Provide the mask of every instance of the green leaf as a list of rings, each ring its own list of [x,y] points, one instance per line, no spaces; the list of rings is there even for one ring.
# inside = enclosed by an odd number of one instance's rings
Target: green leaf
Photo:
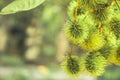
[[[4,8],[1,10],[0,14],[4,15],[7,14],[12,14],[17,12],[26,11],[34,8],[38,6],[44,2],[46,0],[16,0],[14,1],[9,4]]]

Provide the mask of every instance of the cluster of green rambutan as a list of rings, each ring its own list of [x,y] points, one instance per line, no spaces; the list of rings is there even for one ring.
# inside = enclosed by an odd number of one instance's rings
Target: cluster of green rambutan
[[[62,66],[65,71],[71,75],[76,76],[77,76],[83,71],[90,74],[91,75],[97,76],[101,75],[104,71],[105,67],[113,63],[117,65],[120,65],[120,9],[119,11],[120,6],[119,5],[120,1],[116,0],[72,0],[68,8],[68,16],[69,18],[65,25],[64,30],[65,35],[66,37],[72,44],[76,44],[77,45],[81,48],[86,51],[85,56],[86,57],[79,57],[83,59],[81,59],[80,60],[78,56],[72,56],[72,54],[70,58],[70,56],[65,57],[65,59],[62,63]]]

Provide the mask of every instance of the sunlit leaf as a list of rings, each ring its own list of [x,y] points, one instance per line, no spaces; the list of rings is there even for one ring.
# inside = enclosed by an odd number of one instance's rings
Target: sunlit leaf
[[[2,15],[7,14],[12,14],[17,12],[26,11],[34,8],[38,6],[44,2],[46,0],[17,0],[13,1],[13,2],[9,4],[1,10],[0,14],[4,14]]]

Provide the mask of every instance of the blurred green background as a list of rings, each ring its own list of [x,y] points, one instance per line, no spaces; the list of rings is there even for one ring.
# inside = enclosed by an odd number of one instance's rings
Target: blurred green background
[[[60,63],[63,59],[65,54],[66,55],[69,51],[69,44],[65,37],[64,38],[63,29],[65,23],[68,18],[67,13],[67,7],[70,1],[71,0],[46,0],[43,4],[31,10],[17,13],[15,14],[0,16],[0,80],[120,80],[120,69],[118,66],[112,65],[106,68],[106,71],[102,76],[98,77],[94,77],[84,74],[84,73],[80,75],[80,77],[76,79],[72,79],[67,76],[61,69],[60,67]],[[0,0],[0,10],[8,4],[14,0]],[[81,51],[78,47],[74,47],[74,52],[78,54],[82,52]]]

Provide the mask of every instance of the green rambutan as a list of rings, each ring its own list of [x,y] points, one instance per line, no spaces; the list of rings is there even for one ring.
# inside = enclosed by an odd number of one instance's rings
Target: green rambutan
[[[115,60],[111,61],[115,64],[120,66],[120,46],[118,46],[118,47],[115,54],[114,53],[114,58],[113,59]]]
[[[75,44],[79,43],[77,42],[81,42],[81,43],[87,38],[88,34],[88,30],[87,26],[86,26],[79,22],[76,24],[75,24],[72,22],[68,21],[65,26],[64,31],[65,35],[69,41],[70,41]]]
[[[104,26],[103,27],[103,34],[106,41],[107,43],[105,44],[113,47],[117,47],[117,42],[116,37],[113,32],[108,28],[110,27]]]
[[[68,7],[68,16],[72,22],[73,21],[74,21],[75,14],[76,8],[76,1],[72,1]],[[80,20],[84,19],[86,12],[86,11],[82,6],[78,6],[77,12],[77,16],[75,17],[77,17],[77,21]]]
[[[111,1],[109,0],[80,0],[80,4],[84,6],[85,7],[89,8],[90,9],[96,8],[98,4],[106,4],[110,5]]]
[[[87,73],[94,76],[98,76],[102,74],[104,71],[104,69],[106,65],[106,61],[104,57],[98,52],[90,52],[87,56],[85,60],[85,68]]]
[[[78,56],[72,56],[72,60],[71,58],[67,56],[66,58],[65,56],[65,60],[61,63],[62,67],[63,70],[69,75],[73,77],[75,77],[79,76],[82,70],[81,66],[82,66],[80,62],[80,60]]]
[[[88,37],[86,40],[85,39],[83,43],[79,43],[79,46],[83,49],[89,51],[96,51],[102,48],[106,43],[106,42],[103,35],[98,31],[93,32],[94,30],[94,28],[92,32],[91,30]]]
[[[117,39],[120,38],[120,34],[119,36],[120,32],[120,17],[113,17],[109,23],[109,28],[110,26],[111,31],[113,31],[113,32],[117,38]]]
[[[114,57],[116,52],[116,48],[111,46],[105,45],[107,46],[105,46],[101,49],[99,51],[103,57],[107,60],[108,63],[111,63],[113,58]]]

